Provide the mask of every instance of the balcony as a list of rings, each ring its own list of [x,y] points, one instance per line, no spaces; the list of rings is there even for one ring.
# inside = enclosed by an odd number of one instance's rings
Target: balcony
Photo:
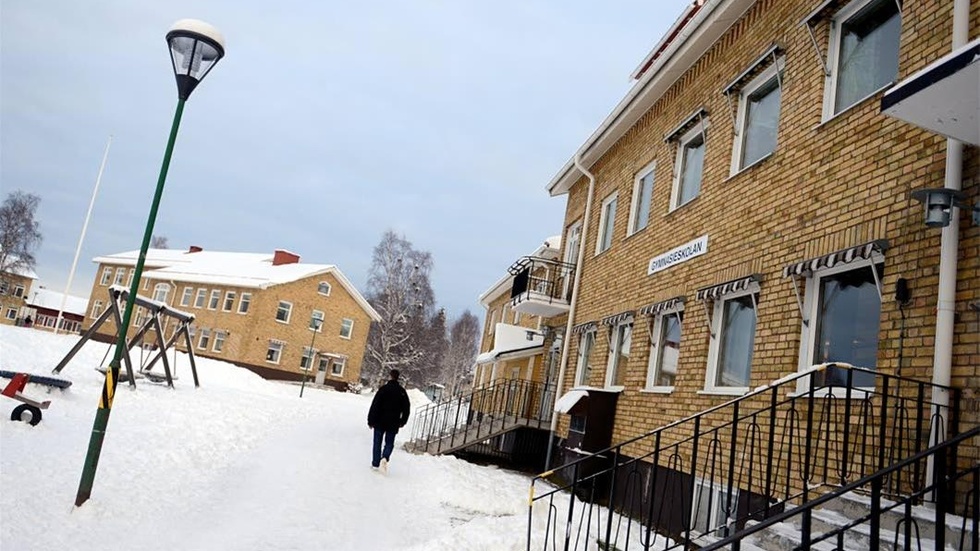
[[[574,265],[547,258],[525,256],[513,264],[507,271],[513,276],[513,284],[511,292],[511,306],[514,311],[546,318],[564,314],[569,311]]]

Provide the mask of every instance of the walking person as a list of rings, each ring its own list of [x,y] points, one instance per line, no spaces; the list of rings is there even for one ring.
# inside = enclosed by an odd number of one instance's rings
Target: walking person
[[[382,473],[387,473],[388,462],[394,446],[394,439],[399,429],[406,425],[410,411],[410,402],[406,391],[399,383],[399,373],[398,369],[391,369],[390,374],[390,380],[380,388],[374,397],[368,413],[368,427],[374,430],[372,468],[380,469]],[[384,440],[384,445],[382,450],[382,440]]]

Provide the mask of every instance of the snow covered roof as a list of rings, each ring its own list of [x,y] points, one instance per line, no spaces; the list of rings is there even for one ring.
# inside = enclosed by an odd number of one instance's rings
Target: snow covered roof
[[[151,249],[147,253],[143,275],[146,279],[170,282],[194,283],[262,289],[319,275],[332,274],[374,321],[380,321],[380,316],[335,265],[325,264],[307,264],[296,261],[276,264],[274,260],[281,254],[299,257],[285,250],[274,253],[247,253],[195,250],[190,252],[165,249]],[[92,261],[99,263],[135,266],[140,251],[129,251],[96,258]]]
[[[496,282],[488,289],[480,295],[479,300],[485,307],[489,307],[489,303],[498,298],[504,293],[510,290],[512,285],[513,276],[508,274],[503,277]],[[558,235],[549,237],[528,256],[546,258],[557,258],[561,247],[561,236]]]
[[[26,301],[28,306],[38,307],[57,311],[61,309],[62,301],[66,295],[60,292],[54,291],[42,287],[32,291]],[[84,316],[87,310],[88,299],[71,295],[68,295],[65,301],[64,312]]]
[[[489,363],[501,358],[501,356],[512,354],[517,357],[533,354],[543,349],[544,336],[530,328],[502,323],[497,323],[495,327],[494,348],[477,356],[476,364]]]

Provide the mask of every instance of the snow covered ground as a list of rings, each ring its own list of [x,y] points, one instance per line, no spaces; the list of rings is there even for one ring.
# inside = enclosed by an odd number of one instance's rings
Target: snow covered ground
[[[122,383],[116,395],[91,499],[79,509],[73,505],[104,377],[95,370],[106,352],[106,344],[88,343],[61,374],[74,382],[66,392],[30,384],[24,394],[53,401],[38,426],[8,420],[16,401],[0,397],[0,550],[17,551],[136,549],[227,550],[517,550],[525,547],[529,477],[495,468],[475,465],[454,458],[411,455],[400,448],[410,431],[400,433],[387,477],[370,469],[371,435],[365,420],[371,397],[307,388],[301,400],[297,386],[268,382],[245,370],[223,362],[199,359],[200,388],[194,388],[187,358],[178,354],[176,389],[140,380],[135,390]],[[0,325],[0,369],[47,375],[79,337]]]

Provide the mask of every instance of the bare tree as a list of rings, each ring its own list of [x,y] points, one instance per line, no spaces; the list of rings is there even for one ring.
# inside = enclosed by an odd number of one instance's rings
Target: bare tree
[[[388,370],[395,368],[399,369],[406,384],[425,384],[422,374],[427,360],[423,344],[428,323],[434,309],[434,295],[428,278],[433,265],[430,252],[415,250],[409,241],[388,229],[374,250],[367,286],[367,299],[383,319],[373,324],[369,333],[367,350],[365,358],[367,375],[372,385],[383,381]]]
[[[169,249],[168,238],[165,236],[152,235],[150,243],[150,248],[155,249]]]
[[[478,350],[480,335],[480,323],[477,317],[466,310],[457,318],[453,321],[450,328],[448,349],[442,363],[443,372],[442,379],[447,388],[447,396],[456,396],[469,382]]]
[[[39,230],[39,224],[34,218],[41,199],[36,195],[19,191],[15,191],[8,194],[0,207],[0,273],[14,273],[25,270],[33,270],[36,261],[33,254],[41,242],[42,236]]]

